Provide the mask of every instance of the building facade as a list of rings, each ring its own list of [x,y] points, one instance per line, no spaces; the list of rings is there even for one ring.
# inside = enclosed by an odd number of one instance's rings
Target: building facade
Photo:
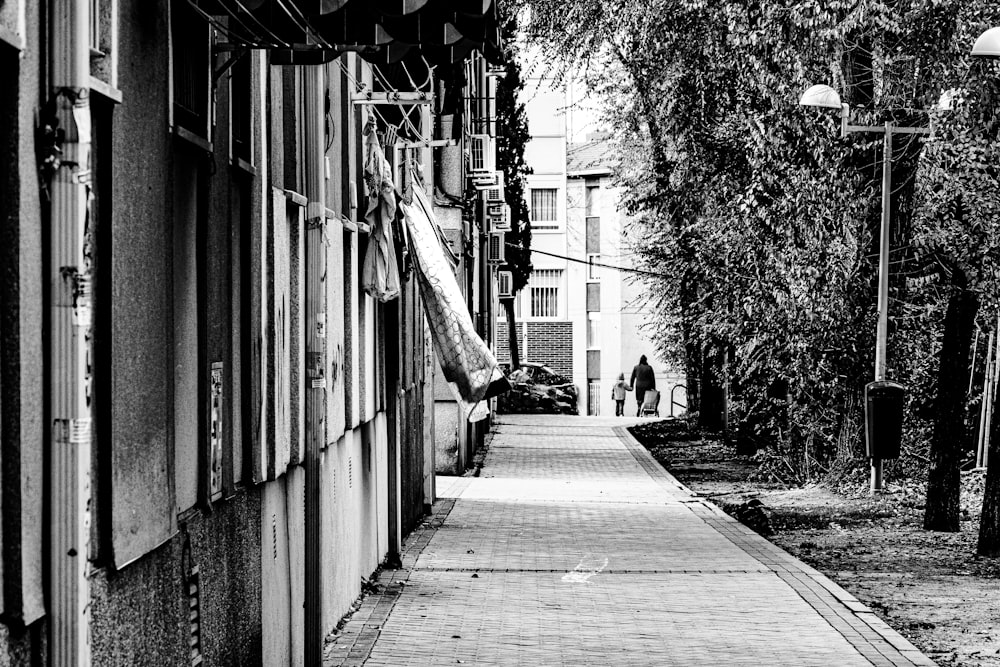
[[[421,17],[353,11],[353,1],[324,17],[282,15],[281,3],[178,0],[6,0],[0,3],[0,307],[0,498],[2,502],[0,665],[317,664],[323,637],[348,610],[373,570],[398,561],[401,542],[435,499],[435,362],[416,273],[401,259],[399,297],[381,302],[364,290],[364,260],[372,242],[365,181],[368,133],[375,130],[394,173],[397,191],[420,186],[432,198],[442,173],[463,173],[468,127],[483,111],[464,102],[489,96],[482,79],[462,75],[479,62],[496,9],[489,3],[471,12],[443,0],[428,2]],[[470,234],[457,279],[477,294],[479,245]],[[444,16],[459,34],[450,45],[426,42],[419,28]],[[368,39],[377,28],[406,42]],[[394,252],[405,259],[405,245],[397,229]],[[460,176],[453,194],[464,198],[466,183]]]
[[[573,125],[592,126],[592,114],[576,110],[574,97],[581,93],[542,78],[527,80],[524,95],[531,138],[525,151],[526,161],[531,168],[526,191],[531,216],[533,272],[527,285],[516,298],[515,315],[518,321],[518,342],[522,361],[548,364],[553,370],[572,379],[579,389],[579,414],[614,416],[616,407],[610,393],[619,373],[624,373],[627,382],[641,354],[647,356],[656,373],[657,387],[662,393],[660,415],[669,416],[671,390],[679,403],[684,403],[683,378],[658,357],[655,345],[642,329],[650,314],[642,302],[642,287],[632,270],[631,249],[625,233],[628,217],[621,211],[621,191],[614,185],[612,147],[606,134],[590,131],[580,142],[572,139],[582,133]],[[498,328],[497,351],[501,363],[510,361],[505,324]],[[625,414],[636,414],[634,393],[628,395]]]

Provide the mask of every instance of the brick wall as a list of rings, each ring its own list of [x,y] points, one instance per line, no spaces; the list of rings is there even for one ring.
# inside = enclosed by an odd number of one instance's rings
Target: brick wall
[[[510,360],[509,335],[508,337],[509,326],[506,320],[502,320],[497,323],[496,349],[495,351],[498,362],[502,364],[509,364]],[[524,327],[523,323],[518,322],[516,326],[517,330],[516,339],[519,352],[523,358],[523,335]]]
[[[553,371],[571,378],[573,373],[572,353],[573,349],[572,330],[572,323],[568,321],[539,321],[527,323],[527,356],[525,360],[537,363],[544,363],[551,367]]]
[[[572,353],[573,349],[572,330],[572,321],[528,321],[527,326],[527,344],[522,340],[525,323],[517,322],[517,338],[522,362],[544,363],[557,373],[572,378],[573,370]],[[498,324],[496,357],[499,363],[509,363],[508,328],[506,321],[502,321]]]

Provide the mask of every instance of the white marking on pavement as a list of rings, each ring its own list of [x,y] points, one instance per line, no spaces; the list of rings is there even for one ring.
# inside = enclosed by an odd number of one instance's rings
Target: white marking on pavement
[[[573,571],[569,572],[562,577],[562,582],[575,583],[587,583],[589,579],[606,568],[609,562],[608,558],[604,558],[602,563],[596,558],[587,553]]]

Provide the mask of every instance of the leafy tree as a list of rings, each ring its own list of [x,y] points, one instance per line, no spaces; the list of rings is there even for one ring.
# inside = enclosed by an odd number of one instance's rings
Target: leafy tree
[[[510,208],[511,230],[506,235],[505,269],[512,272],[512,291],[516,294],[525,287],[531,275],[531,229],[529,212],[525,196],[525,178],[531,172],[524,159],[524,148],[530,138],[524,105],[518,97],[524,86],[518,61],[517,36],[517,6],[511,3],[501,3],[501,34],[505,49],[504,75],[497,80],[497,168],[505,175],[505,199]],[[516,323],[513,298],[501,300],[506,313],[512,370],[521,366],[516,335]]]
[[[859,448],[863,384],[871,377],[882,155],[880,134],[854,134],[840,140],[834,112],[799,108],[794,102],[810,83],[834,84],[865,125],[927,126],[929,109],[943,90],[960,84],[970,70],[966,52],[977,32],[1000,21],[998,9],[970,0],[850,0],[843,2],[648,0],[578,0],[562,3],[526,0],[536,40],[569,71],[583,72],[606,99],[620,149],[619,173],[642,267],[660,274],[648,284],[662,345],[685,363],[706,426],[718,410],[721,385],[732,384],[742,416],[773,441],[789,476],[800,480],[841,465]],[[928,147],[917,135],[898,135],[892,145],[893,310],[889,360],[891,376],[924,391],[912,392],[908,444],[931,449],[925,528],[950,531],[958,527],[958,468],[965,444],[954,434],[963,432],[971,325],[981,304],[991,303],[998,290],[983,277],[993,275],[992,218],[986,213],[997,189],[976,165],[991,164],[975,149],[996,144],[988,102],[957,131],[937,136]],[[767,398],[770,388],[787,385],[792,404]],[[998,77],[977,77],[976,85],[989,90]]]

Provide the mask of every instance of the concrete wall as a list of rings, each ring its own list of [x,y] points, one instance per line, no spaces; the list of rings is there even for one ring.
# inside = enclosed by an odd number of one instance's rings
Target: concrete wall
[[[296,166],[295,96],[285,97],[288,74],[253,52],[249,88],[231,85],[232,69],[217,80],[213,133],[195,138],[177,129],[171,101],[170,11],[187,6],[181,1],[118,0],[117,35],[105,56],[93,58],[94,210],[89,229],[95,264],[92,509],[90,641],[92,665],[189,664],[193,638],[204,665],[296,664],[302,660],[304,563],[303,376],[305,320],[303,242],[304,217],[285,166]],[[395,346],[387,342],[385,308],[361,292],[359,277],[366,241],[351,194],[361,181],[360,111],[348,101],[354,86],[335,63],[329,66],[332,128],[328,205],[327,381],[326,439],[321,461],[322,626],[332,631],[371,575],[433,499],[433,482],[428,480],[433,422],[422,412],[434,395],[425,382],[427,339],[414,289]],[[0,665],[46,664],[44,468],[43,229],[34,139],[43,55],[37,51],[39,3],[9,0],[0,4],[0,178],[0,517]],[[228,118],[245,92],[253,105],[253,155],[239,164],[233,157]],[[211,365],[223,366],[220,415],[212,415]],[[344,60],[356,79],[371,81],[371,72],[353,54]],[[388,413],[399,388],[407,397],[398,412]],[[209,443],[223,440],[218,458]]]
[[[39,74],[42,58],[32,37],[39,29],[39,9],[34,3],[12,0],[0,6],[0,94],[0,515],[3,519],[0,534],[0,609],[5,624],[0,625],[0,665],[27,663],[44,660],[43,539],[43,437],[42,404],[43,393],[42,316],[42,225],[35,154],[35,114],[39,97]]]
[[[180,527],[180,533],[163,545],[122,570],[101,569],[92,578],[92,661],[94,665],[151,666],[189,663],[191,628],[188,578],[193,565],[198,567],[201,616],[201,649],[205,665],[259,665],[261,648],[260,565],[261,532],[259,526],[261,496],[259,488],[239,494],[213,514],[195,515]]]

